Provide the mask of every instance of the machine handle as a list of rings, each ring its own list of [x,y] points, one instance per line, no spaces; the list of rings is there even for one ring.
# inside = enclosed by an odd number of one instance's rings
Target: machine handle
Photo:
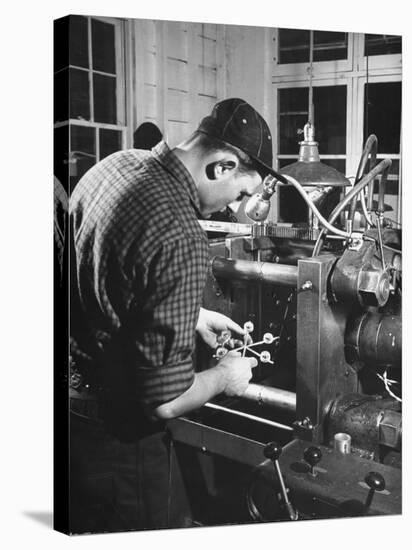
[[[298,519],[298,514],[289,499],[283,477],[278,460],[282,452],[282,447],[275,442],[270,442],[265,446],[264,451],[264,456],[272,461],[281,489],[281,491],[285,506],[290,519],[294,521]]]
[[[366,475],[364,480],[370,489],[365,503],[364,513],[367,514],[371,506],[374,495],[376,491],[380,492],[385,490],[386,485],[385,480],[383,476],[377,472],[371,471]]]

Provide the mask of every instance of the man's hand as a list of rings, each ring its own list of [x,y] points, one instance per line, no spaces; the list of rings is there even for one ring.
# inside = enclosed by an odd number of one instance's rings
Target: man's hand
[[[245,330],[239,325],[226,316],[220,313],[202,308],[200,309],[199,317],[196,329],[206,344],[214,349],[217,345],[217,336],[221,331],[228,330],[237,334],[243,337],[245,334]],[[251,341],[250,336],[248,336],[248,343]]]
[[[224,379],[224,393],[229,396],[241,396],[245,391],[252,376],[252,368],[258,365],[256,358],[248,357],[241,357],[241,353],[231,351],[218,363],[217,367],[221,372]]]

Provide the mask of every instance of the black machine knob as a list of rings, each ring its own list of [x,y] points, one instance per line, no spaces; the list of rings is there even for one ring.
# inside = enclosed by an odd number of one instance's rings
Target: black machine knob
[[[267,444],[266,444],[264,448],[264,456],[269,459],[273,461],[274,461],[278,460],[282,452],[282,447],[276,443],[275,442],[271,442]]]
[[[304,450],[304,454],[303,456],[305,461],[310,465],[311,469],[311,473],[312,475],[316,475],[314,470],[314,466],[320,461],[322,457],[322,453],[320,449],[318,447],[312,446],[307,448]]]
[[[364,480],[371,490],[380,492],[384,490],[386,485],[384,477],[380,474],[374,471],[370,472],[366,475]]]
[[[380,473],[371,471],[366,475],[364,480],[370,489],[365,503],[365,515],[369,511],[373,498],[375,491],[381,492],[385,490],[386,483],[384,478]]]

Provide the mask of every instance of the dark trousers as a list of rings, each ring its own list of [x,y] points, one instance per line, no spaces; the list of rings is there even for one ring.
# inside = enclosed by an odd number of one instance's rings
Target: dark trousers
[[[132,442],[123,442],[106,431],[103,423],[99,420],[72,413],[70,424],[70,531],[74,534],[111,532],[172,527],[182,527],[191,525],[180,473],[172,445],[165,431],[158,432],[138,439]]]

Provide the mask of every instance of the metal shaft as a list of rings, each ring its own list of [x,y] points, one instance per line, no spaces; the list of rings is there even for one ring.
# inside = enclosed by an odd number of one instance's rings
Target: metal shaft
[[[283,424],[253,415],[229,408],[212,403],[206,402],[204,407],[212,409],[231,414],[237,416],[241,417],[274,427],[289,431],[293,431],[293,427]]]
[[[212,258],[212,268],[214,276],[229,279],[237,279],[249,281],[256,281],[275,284],[285,286],[297,286],[297,267],[293,266],[273,263],[244,260],[233,260],[218,256]]]
[[[288,497],[287,491],[280,468],[278,460],[276,460],[272,463],[274,463],[275,468],[278,479],[281,489],[283,499],[289,516],[291,520],[297,520],[297,515]]]
[[[249,384],[245,392],[240,398],[253,401],[293,413],[296,411],[296,393],[272,387],[251,383],[253,384]]]

